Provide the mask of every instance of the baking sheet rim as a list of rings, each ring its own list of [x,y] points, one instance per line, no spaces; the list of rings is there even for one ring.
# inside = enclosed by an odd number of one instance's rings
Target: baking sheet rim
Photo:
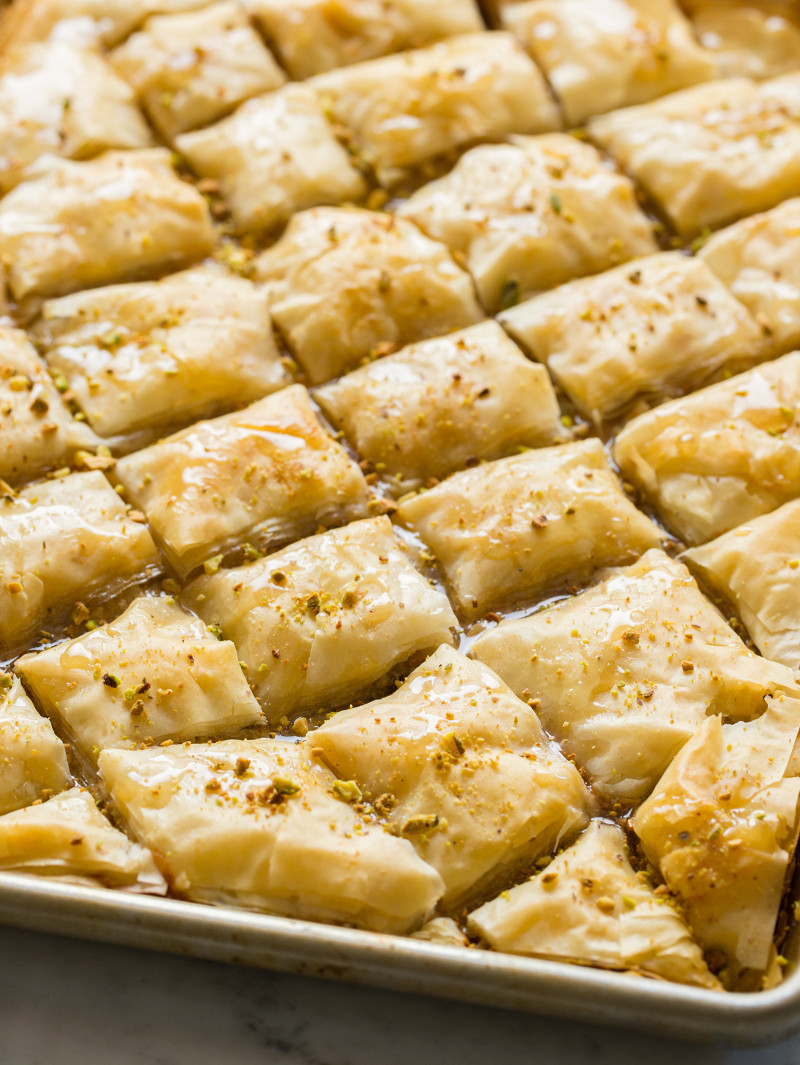
[[[60,883],[23,874],[0,873],[0,923],[28,929],[359,984],[520,1010],[573,1020],[626,1026],[675,1038],[757,1045],[774,1042],[800,1030],[800,966],[777,988],[754,994],[722,993],[562,963],[433,944],[400,937],[171,899],[123,894],[105,889]]]

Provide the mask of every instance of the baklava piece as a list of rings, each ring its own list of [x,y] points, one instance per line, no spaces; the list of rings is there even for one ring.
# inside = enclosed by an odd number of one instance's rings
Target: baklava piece
[[[797,839],[800,777],[786,775],[800,723],[800,702],[779,695],[761,717],[751,722],[724,725],[718,716],[710,717],[681,751],[633,821],[646,855],[684,906],[689,925],[705,951],[714,953],[723,964],[720,975],[726,985],[733,988],[748,970],[765,971],[774,955],[773,937],[790,861]]]
[[[419,47],[452,36],[480,31],[484,28],[475,0],[385,0],[246,0],[248,8],[274,47],[283,65],[294,79],[303,79],[319,73],[386,55],[411,47]]]
[[[721,985],[709,970],[701,950],[671,899],[655,893],[653,886],[633,871],[623,830],[610,822],[593,821],[576,843],[564,850],[545,870],[480,907],[469,916],[468,929],[495,949],[508,953],[565,961],[615,970],[633,971],[688,985],[721,990]]]
[[[800,669],[800,499],[786,504],[775,511],[736,528],[715,540],[686,552],[684,557],[718,593],[727,598],[737,611],[759,651],[766,657],[796,670]]]
[[[128,509],[100,471],[73,474],[27,487],[14,496],[6,495],[0,503],[0,649],[8,654],[36,635],[39,629],[56,622],[79,602],[96,597],[100,593],[107,597],[131,585],[143,582],[159,571],[158,553],[146,525],[129,515]]]
[[[16,47],[3,54],[0,60],[0,189],[4,192],[25,178],[27,169],[43,154],[51,153],[75,159],[85,159],[108,149],[146,148],[153,142],[147,125],[136,107],[132,91],[100,55],[89,49],[78,48],[62,43],[49,42]]]
[[[618,263],[657,251],[651,225],[638,206],[632,182],[601,157],[593,147],[565,134],[556,133],[533,137],[514,137],[512,143],[477,147],[466,153],[448,175],[423,187],[398,209],[398,215],[416,223],[427,235],[448,245],[453,252],[464,255],[484,307],[490,314],[574,278],[608,269]]]
[[[232,115],[213,126],[177,137],[176,145],[197,174],[218,182],[229,207],[236,227],[241,232],[269,231],[287,221],[295,212],[314,206],[361,200],[367,191],[365,181],[338,140],[314,93],[306,86],[293,84],[247,102]]]
[[[395,831],[413,843],[422,857],[440,872],[446,888],[441,905],[450,913],[494,886],[506,875],[553,851],[583,825],[591,798],[577,771],[547,738],[533,710],[520,701],[493,672],[444,646],[409,676],[392,696],[338,713],[308,738],[341,780],[340,786],[359,792],[384,815]]]
[[[39,704],[89,763],[95,763],[99,752],[107,747],[133,749],[144,743],[178,742],[230,735],[265,721],[246,682],[233,643],[217,639],[198,618],[188,615],[174,601],[156,597],[139,597],[116,620],[69,641],[20,658],[14,667]]]
[[[333,119],[350,131],[356,150],[374,170],[381,184],[392,186],[483,140],[498,140],[510,134],[538,133],[561,128],[560,116],[542,75],[510,33],[477,33],[456,37],[423,49],[377,59],[317,76],[310,82]]]
[[[134,283],[91,290],[44,303],[36,337],[57,380],[68,386],[93,428],[104,436],[120,436],[146,430],[174,429],[203,416],[214,415],[252,402],[284,386],[289,380],[280,360],[265,296],[251,282],[212,268],[204,267],[168,276],[157,282]]]
[[[453,642],[452,629],[457,623],[447,598],[414,568],[395,536],[389,518],[378,517],[310,538],[283,551],[237,568],[198,578],[184,593],[184,602],[223,636],[232,640],[253,691],[272,725],[306,711],[337,706],[361,694],[413,655]]]
[[[378,360],[316,391],[315,397],[333,424],[342,429],[359,454],[369,460],[381,475],[389,479],[396,493],[416,488],[431,478],[441,478],[461,468],[528,448],[555,443],[565,438],[556,397],[546,370],[525,358],[496,322],[488,321],[463,331],[412,345],[395,354]]]
[[[800,353],[793,353],[639,416],[620,431],[613,454],[624,475],[657,507],[664,522],[690,546],[705,542],[800,495]]]
[[[533,0],[505,5],[502,14],[503,26],[513,31],[543,70],[558,97],[569,125],[579,125],[591,116],[646,101],[712,78],[716,72],[713,57],[697,43],[690,24],[674,0]]]
[[[751,312],[764,330],[774,351],[778,353],[787,352],[800,345],[800,199],[792,199],[768,212],[741,221],[714,235],[702,249],[700,255],[722,281]]]
[[[716,228],[758,211],[769,209],[788,197],[800,194],[800,131],[797,75],[758,84],[746,79],[728,79],[685,90],[653,103],[593,119],[589,125],[590,134],[647,192],[681,235],[690,239],[707,227]]]
[[[307,746],[279,740],[262,739],[131,752],[108,750],[100,754],[100,773],[133,836],[160,853],[167,874],[176,892],[196,901],[230,904],[300,918],[344,923],[378,931],[400,933],[411,931],[429,916],[442,892],[442,881],[434,869],[417,856],[409,841],[392,836],[361,813],[351,792],[314,758]]]
[[[438,559],[463,614],[471,618],[512,603],[541,596],[587,576],[599,567],[631,561],[664,539],[659,529],[626,498],[606,459],[601,442],[595,439],[525,453],[455,474],[435,488],[401,502],[397,517],[419,534]]]
[[[504,312],[500,319],[519,343],[548,367],[579,409],[597,422],[620,416],[636,398],[651,403],[702,385],[723,369],[741,370],[769,355],[769,346],[763,331],[746,308],[729,292],[704,262],[671,251],[619,267],[594,277],[579,279]]]
[[[101,442],[86,425],[74,419],[62,401],[49,375],[23,332],[0,325],[0,467],[0,478],[11,484],[34,477],[44,471],[76,460],[81,449],[97,449]]]
[[[149,18],[142,27],[112,54],[111,61],[119,75],[132,86],[154,126],[167,141],[184,132],[217,120],[249,98],[272,90],[282,85],[286,77],[250,23],[242,6],[233,0],[224,0],[195,11],[172,15],[160,15]]]
[[[800,21],[795,0],[682,0],[702,45],[714,55],[717,71],[721,77],[744,76],[761,79],[796,71],[800,65]]]
[[[0,673],[0,815],[45,799],[69,786],[71,779],[65,747],[55,734],[49,721],[39,715],[17,679],[8,674]]]
[[[316,417],[304,387],[296,385],[268,397],[242,411],[198,424],[119,461],[115,473],[134,505],[144,511],[155,536],[172,567],[184,578],[204,560],[212,571],[225,553],[247,541],[260,547],[282,544],[309,534],[321,524],[339,524],[366,514],[370,493],[361,471],[343,448],[329,436]]]
[[[178,179],[171,166],[170,152],[160,148],[140,151],[109,152],[92,161],[76,162],[49,157],[37,170],[37,176],[18,185],[0,203],[0,258],[8,271],[11,292],[16,299],[60,295],[83,288],[141,277],[181,268],[209,254],[216,240],[206,201],[191,185]]]
[[[0,816],[0,872],[20,872],[136,892],[166,894],[166,884],[149,850],[129,840],[125,834],[113,827],[99,810],[89,792],[77,786],[43,802]]]
[[[521,698],[532,699],[542,722],[584,772],[597,792],[622,810],[645,799],[675,755],[711,713],[735,720],[751,718],[763,712],[768,693],[794,687],[793,671],[753,654],[700,591],[686,568],[655,549],[631,567],[613,571],[600,585],[523,620],[505,620],[478,639],[471,652],[502,677]]]
[[[364,210],[321,207],[293,216],[283,237],[257,260],[256,275],[266,286],[273,318],[312,384],[318,384],[347,372],[365,361],[409,344],[477,323],[484,317],[476,300],[469,275],[457,266],[445,246],[423,235],[411,222]]]

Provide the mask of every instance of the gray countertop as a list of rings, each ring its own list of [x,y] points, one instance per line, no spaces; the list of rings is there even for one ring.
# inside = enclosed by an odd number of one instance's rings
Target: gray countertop
[[[576,1023],[552,1021],[528,1015],[385,992],[9,929],[0,927],[0,1062],[4,1065],[296,1065],[529,1065],[533,1062],[568,1065],[799,1065],[800,1037],[763,1050],[735,1050],[670,1041],[579,1024],[580,1002],[575,1006]]]

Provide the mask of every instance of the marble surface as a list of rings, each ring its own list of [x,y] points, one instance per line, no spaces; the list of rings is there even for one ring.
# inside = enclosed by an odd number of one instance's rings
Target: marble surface
[[[800,1037],[764,1050],[738,1050],[681,1043],[589,1026],[547,1020],[526,1015],[378,991],[8,929],[0,927],[0,1062],[4,1065],[429,1065],[588,1065],[796,1065],[800,1060]]]

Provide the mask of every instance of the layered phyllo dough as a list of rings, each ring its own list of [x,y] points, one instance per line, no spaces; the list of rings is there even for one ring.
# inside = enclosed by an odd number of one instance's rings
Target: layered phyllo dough
[[[769,354],[767,338],[747,309],[729,292],[704,262],[667,251],[589,278],[579,279],[504,312],[500,319],[520,344],[547,366],[580,410],[597,421],[616,417],[637,398],[652,402],[698,386],[726,367],[742,369]]]
[[[779,353],[789,351],[800,344],[800,199],[791,199],[768,212],[745,219],[714,235],[702,248],[700,255],[722,281],[751,312],[764,330],[772,349]]]
[[[57,389],[24,333],[8,327],[0,326],[0,471],[0,478],[11,484],[34,477],[46,470],[76,461],[81,450],[95,450],[101,442],[85,423],[75,420],[61,399]]]
[[[591,116],[652,100],[659,96],[708,80],[716,73],[712,56],[698,43],[676,0],[530,0],[524,3],[508,3],[502,10],[502,24],[514,32],[544,71],[557,96],[569,125],[579,125]]]
[[[87,287],[148,276],[187,265],[209,254],[216,240],[206,202],[196,189],[176,177],[167,149],[108,152],[92,161],[43,160],[35,176],[14,188],[0,203],[0,258],[7,271],[10,288],[15,299],[58,295]]]
[[[761,79],[796,71],[800,65],[800,20],[795,0],[681,0],[690,17],[700,41],[714,56],[718,73],[723,77],[744,76]]]
[[[617,824],[594,820],[577,841],[563,851],[542,871],[474,911],[467,921],[470,931],[488,943],[494,950],[640,973],[698,987],[721,989],[721,985],[710,971],[678,908],[669,896],[657,895],[652,884],[633,869],[624,833]]]
[[[6,673],[0,673],[0,814],[4,814],[50,797],[68,787],[71,780],[64,744],[55,734],[49,720],[40,716],[26,694],[19,680]]]
[[[131,841],[123,832],[116,829],[100,811],[89,792],[76,786],[45,801],[0,816],[0,872],[22,872],[131,891],[164,894],[167,886],[149,850]]]
[[[542,596],[588,576],[598,567],[630,561],[663,541],[663,533],[626,498],[606,459],[600,440],[590,440],[521,454],[457,473],[436,487],[401,502],[397,517],[417,532],[435,555],[464,616],[477,616],[507,604]]]
[[[421,188],[399,207],[398,215],[416,223],[427,234],[465,256],[483,305],[490,314],[574,278],[608,269],[616,264],[657,250],[651,224],[638,206],[633,185],[590,145],[559,132],[535,137],[513,137],[511,143],[476,147],[465,154],[448,175]]]
[[[310,82],[333,118],[351,133],[356,150],[373,169],[382,185],[394,185],[441,158],[485,140],[498,140],[508,135],[538,133],[561,128],[561,119],[542,74],[509,33],[476,33],[456,37],[424,48],[359,64],[317,76]]]
[[[251,282],[216,269],[203,267],[168,276],[157,282],[132,283],[90,290],[44,303],[36,335],[55,379],[67,386],[94,429],[103,436],[116,437],[143,431],[177,427],[193,420],[253,402],[290,381],[281,364],[265,296]]]
[[[192,740],[232,734],[263,722],[263,717],[244,676],[233,643],[219,640],[199,619],[188,614],[171,599],[160,597],[139,597],[117,619],[72,640],[20,658],[14,667],[49,717],[58,722],[62,734],[68,736],[86,760],[94,764],[100,751],[106,748],[134,749],[142,744]]]
[[[63,43],[49,42],[14,47],[0,57],[0,190],[5,192],[24,178],[30,166],[43,154],[52,153],[75,159],[85,159],[108,149],[131,149],[148,147],[152,140],[148,127],[138,110],[131,89],[96,51]]]
[[[131,752],[108,750],[100,755],[100,772],[132,835],[160,854],[161,863],[175,890],[189,898],[206,902],[227,903],[294,917],[333,921],[381,931],[401,933],[413,930],[430,915],[444,888],[439,874],[416,854],[409,840],[394,837],[364,815],[350,790],[313,756],[309,745],[265,739]]]
[[[272,725],[301,713],[338,705],[361,694],[414,655],[453,641],[452,629],[458,624],[446,596],[435,588],[412,565],[386,517],[376,517],[318,535],[244,566],[200,577],[184,592],[184,602],[222,635],[233,641],[246,676]]]
[[[178,134],[216,120],[250,97],[275,89],[285,81],[285,75],[251,25],[243,7],[234,0],[221,0],[197,11],[150,17],[140,31],[134,34],[112,54],[111,61],[119,75],[132,86],[154,126],[165,139],[170,140]]]
[[[775,953],[773,938],[789,865],[797,840],[800,778],[790,774],[789,765],[800,721],[800,704],[796,699],[777,697],[762,716],[751,722],[724,725],[719,716],[710,717],[678,755],[646,803],[639,807],[633,826],[647,856],[682,903],[690,926],[704,950],[716,955],[723,979],[731,987],[749,970],[766,971]]]
[[[128,512],[128,508],[100,471],[73,474],[27,487],[15,495],[6,495],[0,503],[0,650],[7,655],[38,636],[41,628],[58,622],[63,612],[70,613],[76,603],[100,595],[108,596],[128,586],[145,580],[159,570],[158,554],[146,525]]]
[[[427,0],[246,0],[248,8],[275,48],[283,65],[294,79],[303,79],[328,70],[368,60],[412,47],[418,47],[452,36],[480,31],[484,28],[476,0],[441,0],[437,4]]]
[[[318,421],[305,389],[297,384],[236,413],[200,423],[125,458],[116,465],[115,475],[136,507],[143,511],[171,566],[183,577],[205,561],[212,570],[224,554],[247,541],[253,546],[277,545],[309,534],[320,525],[338,524],[365,515],[370,494],[362,472],[340,444],[333,440]]]
[[[548,609],[519,620],[505,620],[479,637],[471,653],[501,676],[518,695],[533,702],[543,723],[587,776],[598,795],[623,810],[647,797],[677,752],[712,713],[733,720],[753,718],[764,711],[767,694],[794,687],[793,671],[751,653],[715,607],[702,595],[687,569],[659,550],[649,551],[632,567],[615,570],[598,585]]]
[[[444,646],[410,675],[398,691],[384,699],[338,713],[308,738],[321,757],[348,785],[362,793],[401,837],[411,840],[422,857],[440,872],[446,888],[441,905],[451,912],[489,888],[504,874],[555,850],[582,826],[591,800],[579,773],[548,740],[533,710],[518,699],[492,671]]]
[[[559,406],[546,369],[527,360],[496,322],[488,321],[462,331],[408,346],[396,354],[379,359],[315,391],[315,397],[333,424],[343,430],[348,440],[400,494],[434,478],[441,478],[456,470],[526,448],[555,443],[565,437]]]
[[[715,228],[760,210],[769,209],[788,197],[800,194],[800,114],[798,74],[757,84],[747,79],[728,79],[688,89],[659,101],[594,119],[589,126],[591,137],[609,152],[650,195],[682,237],[692,237],[706,227]]]
[[[800,354],[794,353],[641,415],[628,424],[617,437],[613,454],[623,473],[654,504],[669,527],[690,545],[700,544],[800,495],[800,425],[797,414],[800,403]]]
[[[427,237],[411,222],[364,210],[319,207],[294,216],[281,239],[256,260],[256,278],[265,283],[273,319],[312,384],[321,383],[358,366],[362,361],[388,353],[407,344],[475,324],[483,318],[468,274],[455,264],[446,246]]]
[[[688,550],[683,557],[708,583],[734,606],[758,649],[765,657],[784,664],[795,670],[800,669],[800,500],[788,503],[776,510],[738,527],[705,545]]]
[[[175,143],[197,174],[218,182],[239,232],[268,231],[285,222],[296,212],[313,206],[361,200],[366,192],[366,182],[339,141],[315,94],[307,86],[292,84],[279,90],[248,101],[232,115],[213,126],[180,136]]]

